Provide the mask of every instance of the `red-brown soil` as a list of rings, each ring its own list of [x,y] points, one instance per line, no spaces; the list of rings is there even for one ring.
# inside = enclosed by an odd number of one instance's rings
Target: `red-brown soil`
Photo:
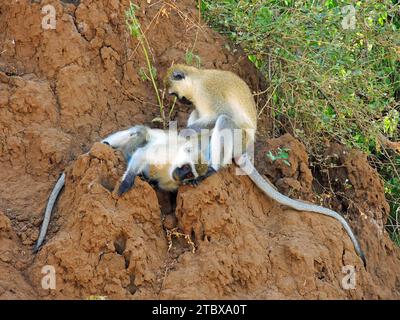
[[[93,143],[110,133],[141,122],[150,125],[159,112],[151,83],[140,79],[138,72],[146,64],[136,43],[126,31],[124,12],[130,1],[87,0],[75,5],[54,0],[34,1],[0,2],[0,299],[48,299],[55,298],[84,299],[94,295],[128,299],[215,299],[219,298],[290,299],[400,299],[400,250],[390,240],[384,226],[389,211],[381,181],[362,153],[334,144],[326,146],[325,170],[311,170],[304,146],[288,134],[276,139],[263,138],[269,127],[267,113],[258,121],[261,133],[256,151],[256,165],[282,192],[294,197],[328,206],[343,213],[354,229],[366,254],[368,264],[366,270],[354,250],[351,241],[338,222],[328,217],[284,208],[262,194],[246,176],[236,176],[232,166],[209,178],[197,187],[181,187],[176,196],[155,191],[149,184],[137,178],[135,188],[119,199],[113,192],[125,166],[121,156],[103,144]],[[263,88],[263,81],[241,52],[198,20],[198,12],[193,1],[141,1],[139,16],[142,25],[148,26],[147,35],[160,77],[172,62],[184,62],[185,52],[193,47],[204,67],[231,70],[239,74],[256,91]],[[32,253],[49,193],[62,170],[67,172],[66,185],[54,213],[45,245],[37,255]],[[58,13],[56,30],[43,30],[41,7],[51,3]],[[46,264],[54,266],[56,273],[56,289],[41,289],[42,269]],[[342,289],[342,267],[353,264],[356,271],[356,287],[351,290]],[[265,154],[280,147],[289,147],[289,166],[281,160],[272,162]],[[180,105],[172,115],[182,126],[190,109]],[[174,234],[170,250],[167,232]],[[176,232],[190,236],[185,238]]]

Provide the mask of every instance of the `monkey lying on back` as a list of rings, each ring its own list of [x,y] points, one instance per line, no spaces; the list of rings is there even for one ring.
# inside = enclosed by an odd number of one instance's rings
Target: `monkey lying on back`
[[[118,195],[122,195],[132,187],[136,176],[141,175],[147,179],[157,183],[159,188],[163,190],[170,191],[175,191],[184,179],[186,184],[193,179],[199,179],[206,174],[208,166],[201,163],[194,159],[199,157],[198,153],[199,149],[192,147],[191,142],[182,137],[170,135],[165,131],[157,129],[151,129],[148,127],[140,125],[128,129],[114,133],[101,141],[101,142],[121,151],[128,164],[126,171],[119,186]],[[34,252],[39,250],[45,238],[50,220],[52,211],[58,196],[65,184],[65,173],[62,173],[51,193],[47,204],[38,240],[34,248]]]
[[[247,149],[254,145],[256,125],[256,106],[250,90],[246,83],[232,72],[219,70],[203,70],[180,64],[170,67],[164,79],[164,83],[170,95],[175,95],[179,100],[188,101],[194,105],[195,109],[191,114],[188,120],[188,128],[197,130],[214,128],[211,138],[209,154],[206,156],[212,168],[216,170],[229,163],[232,158],[265,194],[279,203],[299,211],[308,211],[318,213],[332,217],[340,222],[350,237],[358,254],[366,266],[365,256],[351,228],[343,217],[336,212],[324,207],[292,199],[278,192],[271,183],[260,175],[250,160],[247,153],[242,153],[240,148],[235,148],[232,141],[221,143],[221,133],[225,130],[232,131],[236,129],[245,130],[245,144]],[[218,160],[221,153],[222,146],[228,150],[229,157],[224,157],[222,161]]]
[[[191,140],[179,135],[173,131],[169,132],[164,130],[156,129],[151,129],[147,127],[143,127],[146,132],[147,137],[146,142],[138,151],[134,152],[130,158],[117,194],[121,195],[130,189],[133,185],[136,175],[143,174],[147,179],[155,181],[162,190],[169,191],[175,191],[183,182],[181,178],[185,179],[184,183],[189,183],[194,180],[198,179],[207,174],[208,165],[201,160],[202,154],[200,149],[193,145]]]

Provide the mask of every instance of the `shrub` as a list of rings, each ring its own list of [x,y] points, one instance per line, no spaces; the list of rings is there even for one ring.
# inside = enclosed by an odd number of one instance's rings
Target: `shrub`
[[[244,49],[249,59],[265,76],[269,85],[267,89],[268,105],[258,107],[260,114],[268,107],[275,122],[283,121],[290,126],[289,130],[305,144],[311,154],[319,155],[325,138],[362,150],[368,154],[372,164],[376,167],[384,179],[386,194],[392,209],[391,224],[397,226],[391,229],[394,240],[399,241],[398,227],[400,222],[396,218],[399,211],[400,193],[400,156],[391,150],[386,149],[382,137],[395,141],[399,140],[400,96],[400,8],[396,0],[350,2],[337,0],[316,1],[292,0],[224,0],[220,1],[204,0],[200,3],[202,13],[208,23]]]

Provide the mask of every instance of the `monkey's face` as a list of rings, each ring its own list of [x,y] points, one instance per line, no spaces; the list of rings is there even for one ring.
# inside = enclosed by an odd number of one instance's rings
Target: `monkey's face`
[[[189,180],[197,178],[198,174],[196,170],[196,162],[198,158],[198,154],[199,150],[195,147],[191,141],[186,141],[177,151],[174,162],[171,167],[172,171],[171,172],[171,176],[173,180],[180,184],[184,182],[185,180]]]
[[[168,70],[165,78],[164,79],[164,84],[167,91],[169,95],[176,96],[179,100],[181,102],[185,104],[191,104],[191,100],[193,95],[193,85],[191,77],[196,68],[191,67],[182,65],[175,65]]]
[[[188,164],[185,164],[180,167],[175,168],[172,175],[173,175],[173,178],[176,182],[181,183],[187,180],[190,180],[195,178],[195,176],[194,176],[191,164],[187,163]]]

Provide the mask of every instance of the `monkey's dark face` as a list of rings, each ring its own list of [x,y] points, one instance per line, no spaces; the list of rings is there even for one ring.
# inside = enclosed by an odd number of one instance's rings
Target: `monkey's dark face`
[[[184,104],[191,104],[191,100],[193,91],[193,84],[191,79],[192,75],[196,72],[196,68],[188,66],[182,65],[175,65],[169,69],[164,80],[164,85],[167,90],[168,94],[177,97],[180,102]]]
[[[165,84],[168,91],[168,94],[174,96],[180,101],[184,103],[188,102],[188,100],[184,95],[183,93],[186,76],[185,72],[179,69],[174,69],[176,70],[171,69],[168,74],[166,78]]]
[[[192,102],[185,97],[183,95],[180,99],[176,94],[171,94],[177,97],[179,102],[186,105],[192,105]]]
[[[180,167],[175,168],[172,175],[174,180],[178,182],[182,182],[186,180],[190,180],[194,178],[195,178],[192,168],[190,164],[185,164]]]

